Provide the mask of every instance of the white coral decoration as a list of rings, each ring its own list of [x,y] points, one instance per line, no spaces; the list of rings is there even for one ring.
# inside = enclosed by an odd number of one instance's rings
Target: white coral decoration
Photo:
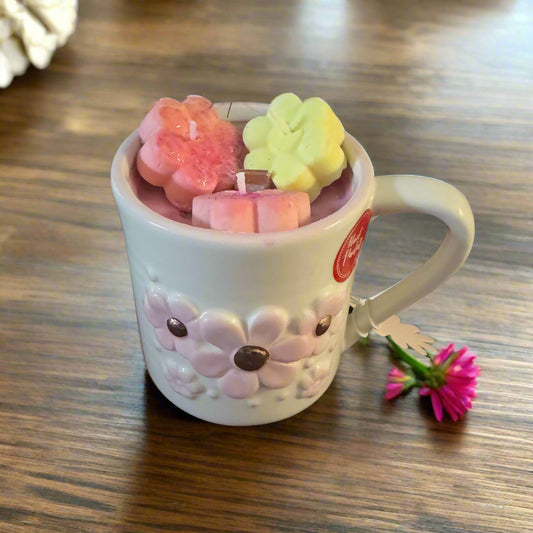
[[[47,67],[55,50],[65,43],[74,30],[77,17],[77,0],[0,0],[0,88],[5,88],[10,84],[14,76],[23,74],[30,63],[36,67],[42,69]]]

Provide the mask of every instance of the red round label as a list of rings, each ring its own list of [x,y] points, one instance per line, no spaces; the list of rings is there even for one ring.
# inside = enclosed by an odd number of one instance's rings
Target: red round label
[[[359,254],[364,241],[369,223],[372,215],[370,209],[367,209],[347,235],[338,252],[333,267],[333,275],[337,282],[344,282],[351,274],[356,265]]]

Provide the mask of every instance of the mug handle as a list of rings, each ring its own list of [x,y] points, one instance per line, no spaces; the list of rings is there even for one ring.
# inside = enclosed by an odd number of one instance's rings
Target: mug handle
[[[440,246],[434,254],[416,270],[402,280],[378,294],[356,303],[352,313],[348,315],[343,351],[354,344],[359,338],[367,335],[370,330],[397,312],[409,306],[434,290],[461,267],[470,253],[474,238],[474,220],[471,208],[463,194],[450,184],[433,178],[411,175],[388,175],[376,177],[374,195],[370,206],[373,216],[401,213],[422,213],[434,216],[446,224],[447,231]]]

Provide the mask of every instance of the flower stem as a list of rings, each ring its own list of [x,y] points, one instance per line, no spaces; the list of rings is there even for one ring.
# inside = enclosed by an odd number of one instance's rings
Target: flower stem
[[[429,377],[429,369],[422,363],[408,353],[395,342],[389,334],[386,338],[391,346],[394,353],[397,357],[411,367],[415,374],[419,379],[424,380]]]

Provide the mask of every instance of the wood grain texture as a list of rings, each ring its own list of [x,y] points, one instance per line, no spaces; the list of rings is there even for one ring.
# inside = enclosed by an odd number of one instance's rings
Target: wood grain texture
[[[157,1],[83,0],[77,31],[45,71],[31,70],[0,93],[0,531],[8,533],[205,531],[288,532],[533,532],[532,430],[533,369],[532,278],[533,5],[526,0],[397,0],[317,0],[254,2],[239,0]],[[378,339],[344,353],[336,382],[316,404],[296,417],[263,427],[229,428],[201,422],[177,410],[161,396],[145,373],[138,337],[124,243],[108,180],[112,154],[157,97],[202,94],[214,101],[267,101],[283,91],[325,98],[370,154],[377,173],[413,173],[439,177],[459,187],[471,201],[477,222],[476,242],[467,264],[439,290],[400,315],[439,340],[467,344],[478,353],[482,372],[475,408],[459,423],[435,422],[427,406],[414,395],[388,405],[382,394],[389,364],[385,345]],[[410,271],[432,252],[443,231],[439,223],[419,216],[379,218],[371,228],[358,269],[357,294],[371,295]]]

